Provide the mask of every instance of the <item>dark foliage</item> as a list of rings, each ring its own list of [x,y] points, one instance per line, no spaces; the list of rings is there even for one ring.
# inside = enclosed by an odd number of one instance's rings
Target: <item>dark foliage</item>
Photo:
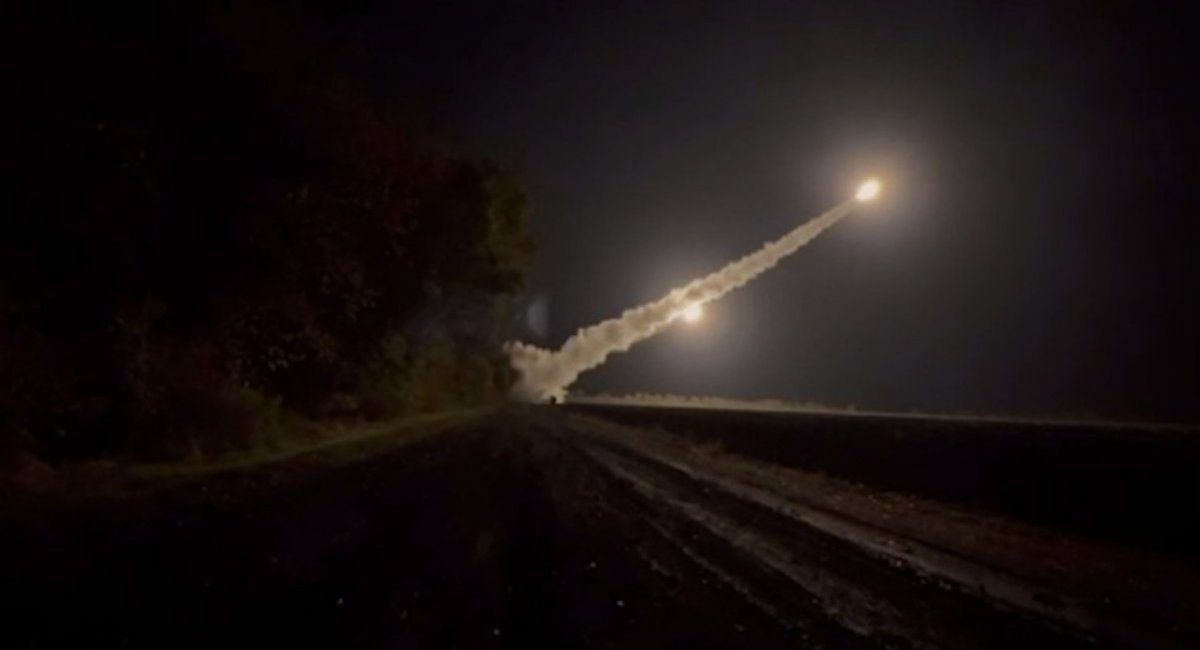
[[[255,9],[174,7],[65,16],[25,16],[8,41],[25,60],[13,74],[10,175],[20,181],[6,192],[0,249],[0,417],[8,442],[61,457],[113,452],[180,453],[242,447],[279,425],[280,413],[316,417],[377,417],[477,403],[503,394],[508,377],[497,344],[532,250],[524,194],[503,169],[448,152],[413,121],[383,111],[332,64],[334,50],[309,14]]]

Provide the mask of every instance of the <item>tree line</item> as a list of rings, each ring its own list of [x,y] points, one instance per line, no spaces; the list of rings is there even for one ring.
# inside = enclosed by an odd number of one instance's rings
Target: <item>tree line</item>
[[[298,419],[390,417],[499,400],[512,379],[498,349],[532,254],[527,198],[513,176],[495,164],[453,151],[412,118],[387,110],[347,74],[321,62],[325,35],[303,14],[229,7],[176,6],[123,13],[104,7],[89,15],[29,16],[11,42],[29,57],[15,76],[9,136],[14,161],[0,239],[0,425],[5,445],[57,458],[118,454],[174,456],[218,453],[262,442]]]

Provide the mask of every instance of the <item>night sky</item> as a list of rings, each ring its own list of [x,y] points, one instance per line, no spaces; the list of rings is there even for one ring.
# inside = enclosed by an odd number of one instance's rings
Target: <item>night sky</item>
[[[549,304],[548,332],[522,331],[524,340],[555,348],[576,329],[633,307],[761,245],[851,194],[861,178],[877,174],[887,185],[882,200],[842,223],[762,278],[709,307],[700,327],[680,326],[583,376],[576,388],[620,393],[639,391],[786,399],[879,409],[1194,419],[1200,416],[1200,275],[1197,264],[1197,155],[1195,22],[1175,7],[1076,10],[1032,4],[784,2],[437,3],[422,9],[368,3],[350,22],[365,78],[396,105],[423,109],[463,147],[501,160],[519,172],[532,196],[540,251],[528,298]]]

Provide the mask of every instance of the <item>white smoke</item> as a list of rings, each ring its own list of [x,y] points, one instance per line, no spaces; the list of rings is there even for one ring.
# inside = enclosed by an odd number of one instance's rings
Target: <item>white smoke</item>
[[[506,343],[505,350],[512,366],[519,373],[519,379],[513,389],[513,397],[529,401],[542,401],[553,397],[561,399],[566,389],[583,372],[602,364],[610,354],[627,350],[634,344],[655,335],[673,322],[687,307],[712,301],[743,285],[774,266],[782,259],[806,244],[849,212],[853,202],[846,202],[803,224],[782,237],[706,276],[675,289],[659,300],[625,311],[621,316],[581,329],[566,341],[559,350],[554,351],[519,342]]]

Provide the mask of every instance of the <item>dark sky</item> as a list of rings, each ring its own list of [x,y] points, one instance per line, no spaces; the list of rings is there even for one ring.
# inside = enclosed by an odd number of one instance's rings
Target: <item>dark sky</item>
[[[1167,4],[1151,10],[1046,7],[1043,3],[991,3],[719,2],[437,3],[423,9],[375,7],[361,15],[361,51],[374,86],[401,103],[412,96],[465,146],[518,169],[534,199],[540,252],[530,294],[549,301],[550,331],[528,340],[556,347],[576,329],[635,306],[751,250],[846,197],[860,178],[875,173],[887,184],[882,202],[839,225],[756,282],[710,306],[703,326],[677,328],[584,376],[577,386],[592,391],[643,391],[791,399],[885,409],[1200,418],[1200,276],[1196,194],[1198,161],[1196,23]]]

